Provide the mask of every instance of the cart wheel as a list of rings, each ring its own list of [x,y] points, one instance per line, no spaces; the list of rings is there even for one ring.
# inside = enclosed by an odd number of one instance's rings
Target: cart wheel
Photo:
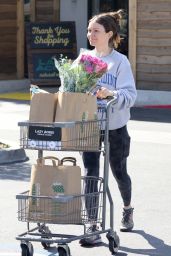
[[[70,251],[70,249],[68,245],[66,244],[58,246],[58,255],[61,256],[71,256]]]
[[[106,236],[109,242],[109,248],[110,252],[114,255],[116,255],[119,249],[120,241],[119,236],[115,233],[117,232],[110,231],[112,232],[108,232]]]
[[[47,229],[45,230],[41,229],[43,230],[39,230],[39,232],[41,232],[42,234],[46,234],[44,235],[42,235],[41,238],[51,239],[52,238],[50,234],[51,234],[51,233],[48,227],[44,227]],[[49,241],[50,242],[41,242],[42,245],[44,249],[47,249],[51,247],[49,246],[53,243]]]
[[[21,256],[33,256],[34,250],[33,249],[33,245],[29,242],[25,243],[21,243],[20,247],[21,245],[21,249],[22,251]]]
[[[41,242],[42,245],[44,249],[46,249],[50,248],[50,243],[45,242]]]
[[[50,248],[51,242],[41,242],[42,245],[44,249],[46,249]],[[42,238],[50,239],[51,237],[46,236],[42,236]],[[41,232],[44,233],[46,232]]]

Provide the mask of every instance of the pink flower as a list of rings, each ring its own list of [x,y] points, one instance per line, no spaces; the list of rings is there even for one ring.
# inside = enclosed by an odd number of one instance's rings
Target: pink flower
[[[91,66],[85,66],[85,71],[90,74],[93,73],[93,67]]]
[[[100,75],[101,73],[105,73],[107,69],[107,64],[98,58],[96,57],[90,56],[92,55],[87,55],[83,54],[80,59],[79,62],[82,66],[85,71],[90,74],[94,73],[98,73]]]

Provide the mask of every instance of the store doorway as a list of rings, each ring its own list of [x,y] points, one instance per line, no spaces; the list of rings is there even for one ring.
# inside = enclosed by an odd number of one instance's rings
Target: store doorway
[[[88,0],[88,19],[92,17],[94,15],[103,12],[116,11],[120,9],[124,10],[124,15],[121,24],[120,31],[121,39],[122,37],[121,43],[118,49],[117,50],[122,53],[128,56],[128,14],[129,16],[128,9],[129,1],[127,0]],[[91,48],[89,44],[88,46],[90,48]]]

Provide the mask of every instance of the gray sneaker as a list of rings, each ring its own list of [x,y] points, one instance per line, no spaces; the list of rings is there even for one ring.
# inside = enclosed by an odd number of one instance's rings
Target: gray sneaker
[[[83,238],[79,241],[79,244],[83,246],[94,245],[98,244],[102,242],[101,237],[99,234],[95,234],[90,236],[89,238],[88,235],[88,234],[92,234],[94,232],[98,231],[97,226],[95,225],[93,225],[89,227],[86,233],[87,235],[87,237]]]
[[[123,209],[123,217],[121,223],[120,231],[125,232],[127,232],[132,230],[134,226],[133,217],[133,212],[134,208],[129,208],[131,209]]]

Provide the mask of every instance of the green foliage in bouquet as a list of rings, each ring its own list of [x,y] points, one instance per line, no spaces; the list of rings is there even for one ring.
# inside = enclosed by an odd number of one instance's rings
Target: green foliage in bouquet
[[[66,92],[65,91],[75,92],[75,75],[71,69],[72,61],[66,57],[63,58],[63,55],[60,55],[60,58],[58,60],[54,58],[55,65],[57,69],[59,71],[59,75],[61,82],[61,84],[60,91]]]

